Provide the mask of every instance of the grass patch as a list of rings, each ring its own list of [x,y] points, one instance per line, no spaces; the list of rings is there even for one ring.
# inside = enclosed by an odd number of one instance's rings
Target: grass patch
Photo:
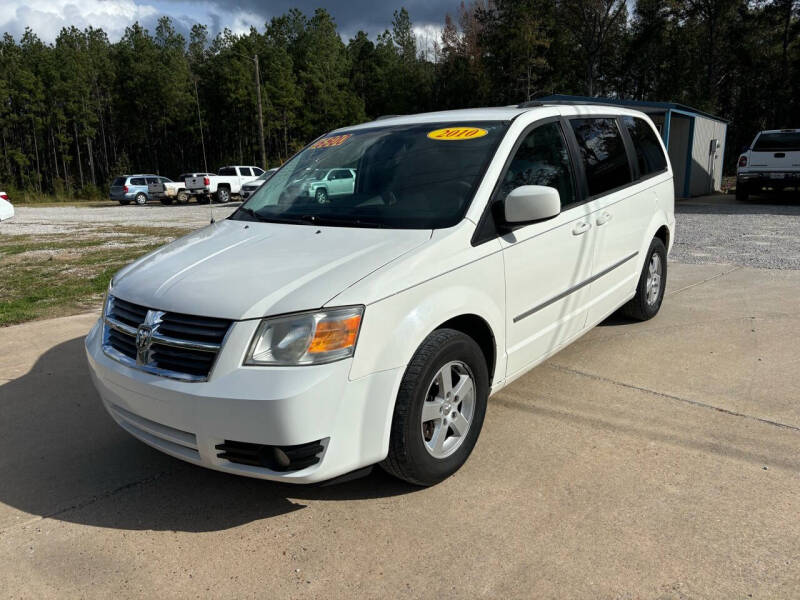
[[[90,235],[85,231],[49,236],[7,236],[0,239],[0,326],[18,323],[35,319],[69,315],[91,309],[99,304],[113,274],[126,264],[186,233],[187,229],[131,226],[95,228]]]

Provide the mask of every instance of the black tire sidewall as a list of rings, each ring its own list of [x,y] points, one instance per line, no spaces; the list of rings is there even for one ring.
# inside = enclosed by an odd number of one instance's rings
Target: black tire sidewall
[[[639,296],[641,307],[645,317],[649,319],[656,315],[659,311],[664,297],[667,279],[667,254],[666,249],[662,241],[658,238],[654,238],[649,247],[640,278],[637,294]],[[662,266],[661,281],[661,285],[657,302],[651,305],[647,301],[646,284],[649,264],[654,253],[658,253],[660,257]]]
[[[436,483],[450,476],[464,464],[474,448],[480,433],[485,416],[488,396],[488,372],[484,356],[478,345],[469,337],[459,332],[452,332],[457,334],[437,349],[411,385],[411,397],[403,399],[410,404],[403,430],[404,444],[408,458],[413,466],[414,479],[424,484]],[[445,363],[456,360],[463,362],[467,365],[472,373],[476,389],[475,410],[466,438],[456,452],[443,459],[437,459],[426,450],[421,428],[421,413],[428,389],[435,375]]]

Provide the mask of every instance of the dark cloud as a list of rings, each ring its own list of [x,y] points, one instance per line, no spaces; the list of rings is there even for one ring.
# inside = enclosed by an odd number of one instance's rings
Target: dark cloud
[[[353,35],[361,28],[372,36],[386,29],[390,29],[394,11],[404,6],[409,13],[414,26],[434,25],[439,26],[443,25],[445,16],[449,11],[452,15],[457,11],[461,0],[406,0],[398,4],[376,0],[343,0],[335,2],[315,2],[311,0],[271,0],[267,1],[251,0],[234,0],[230,1],[218,0],[214,3],[224,10],[243,10],[264,16],[265,20],[285,13],[294,7],[311,16],[316,8],[325,8],[335,18],[340,34]]]

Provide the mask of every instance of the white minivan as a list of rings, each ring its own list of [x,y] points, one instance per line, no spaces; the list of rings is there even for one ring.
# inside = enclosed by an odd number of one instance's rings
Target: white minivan
[[[257,478],[306,483],[353,475],[375,464],[416,485],[432,485],[451,475],[466,461],[480,434],[489,397],[621,308],[634,320],[654,317],[662,302],[675,223],[672,171],[658,133],[647,115],[620,107],[533,103],[514,107],[463,110],[395,117],[341,129],[319,138],[287,162],[230,217],[169,244],[126,267],[112,278],[101,317],[85,341],[92,377],[106,408],[121,427],[150,446],[195,464]],[[353,191],[323,204],[306,192],[303,173],[343,168],[357,174]]]

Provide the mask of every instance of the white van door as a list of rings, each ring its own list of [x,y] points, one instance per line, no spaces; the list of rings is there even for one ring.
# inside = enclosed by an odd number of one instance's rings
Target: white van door
[[[588,325],[594,325],[610,315],[633,295],[638,281],[641,245],[657,204],[655,193],[650,188],[659,182],[650,175],[666,172],[667,163],[661,146],[652,127],[643,119],[626,116],[576,118],[569,121],[577,143],[589,193],[594,199],[593,225],[597,228]],[[629,134],[627,140],[622,132],[623,126]]]
[[[495,200],[503,199],[511,190],[523,185],[543,185],[558,188],[562,204],[562,214],[552,219],[528,225],[502,235],[506,288],[507,354],[507,377],[513,377],[581,331],[586,323],[588,295],[594,249],[594,232],[589,205],[577,203],[578,196],[575,175],[560,122],[556,118],[537,125],[523,134],[504,175]]]

